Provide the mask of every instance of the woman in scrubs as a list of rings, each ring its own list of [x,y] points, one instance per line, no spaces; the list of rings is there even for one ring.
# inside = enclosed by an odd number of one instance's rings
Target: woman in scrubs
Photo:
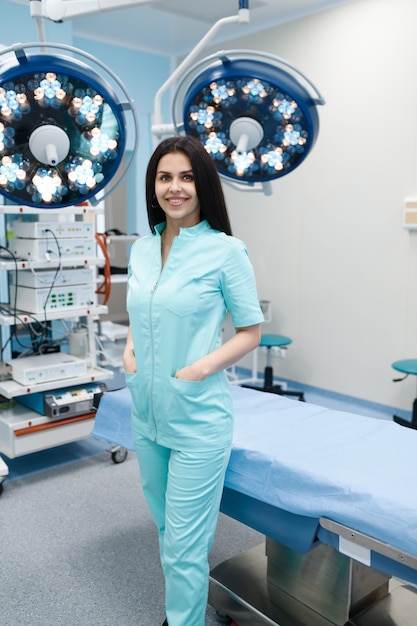
[[[198,141],[187,136],[164,139],[155,150],[149,162],[146,177],[146,203],[151,233],[137,240],[132,247],[129,264],[127,306],[130,323],[123,361],[132,398],[132,427],[143,490],[158,531],[161,562],[165,578],[166,616],[165,626],[204,626],[208,591],[209,572],[208,557],[214,538],[224,479],[231,449],[233,422],[231,388],[225,370],[259,345],[262,316],[253,271],[244,243],[232,236],[224,197],[217,170],[210,156]],[[222,326],[228,312],[236,331],[228,341],[222,342]]]

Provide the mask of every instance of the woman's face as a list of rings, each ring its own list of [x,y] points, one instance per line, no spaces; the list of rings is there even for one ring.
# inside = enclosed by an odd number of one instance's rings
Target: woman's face
[[[155,185],[155,195],[160,206],[166,215],[167,223],[171,222],[179,227],[191,227],[201,222],[199,201],[197,196],[191,163],[187,155],[181,152],[165,154],[159,161],[156,174]]]

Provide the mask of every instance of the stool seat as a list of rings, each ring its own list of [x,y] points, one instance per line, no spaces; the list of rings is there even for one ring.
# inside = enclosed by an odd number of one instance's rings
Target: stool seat
[[[288,337],[278,334],[262,334],[259,346],[264,347],[279,347],[288,345],[292,343],[292,340]]]
[[[404,359],[392,363],[392,367],[396,370],[407,375],[417,375],[417,359]],[[411,421],[405,419],[396,415],[393,416],[394,421],[399,424],[403,426],[417,430],[417,398],[413,401],[412,413],[412,417]]]
[[[392,363],[392,367],[398,371],[403,373],[417,375],[417,359],[406,359],[400,360]]]
[[[262,387],[246,384],[242,384],[242,387],[251,388],[280,395],[296,396],[300,401],[304,401],[304,393],[297,391],[290,391],[284,388],[282,384],[274,384],[273,379],[274,378],[273,369],[271,363],[271,348],[276,347],[283,348],[292,343],[292,339],[286,336],[278,334],[262,334],[260,340],[259,347],[263,347],[267,348],[267,355],[266,366],[264,370],[264,383]]]

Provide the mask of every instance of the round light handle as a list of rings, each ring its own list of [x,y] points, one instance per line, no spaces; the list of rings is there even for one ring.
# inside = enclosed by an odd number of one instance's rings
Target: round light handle
[[[229,133],[231,141],[236,145],[236,150],[239,152],[246,152],[258,146],[263,139],[264,133],[262,126],[257,120],[247,117],[241,117],[234,120],[230,126],[230,129]]]
[[[52,166],[56,166],[67,157],[70,147],[70,141],[66,132],[60,127],[53,125],[42,125],[35,129],[32,133],[29,139],[29,148],[35,158],[42,163]]]

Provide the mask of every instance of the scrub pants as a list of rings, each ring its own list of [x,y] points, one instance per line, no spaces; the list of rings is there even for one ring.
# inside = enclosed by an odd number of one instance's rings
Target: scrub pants
[[[161,562],[165,579],[166,605],[166,613],[169,626],[204,626],[208,594],[209,574],[208,555],[213,544],[226,470],[230,455],[230,446],[224,449],[199,451],[179,451],[164,447],[146,438],[135,435],[135,444],[140,470],[142,487],[158,531]]]

